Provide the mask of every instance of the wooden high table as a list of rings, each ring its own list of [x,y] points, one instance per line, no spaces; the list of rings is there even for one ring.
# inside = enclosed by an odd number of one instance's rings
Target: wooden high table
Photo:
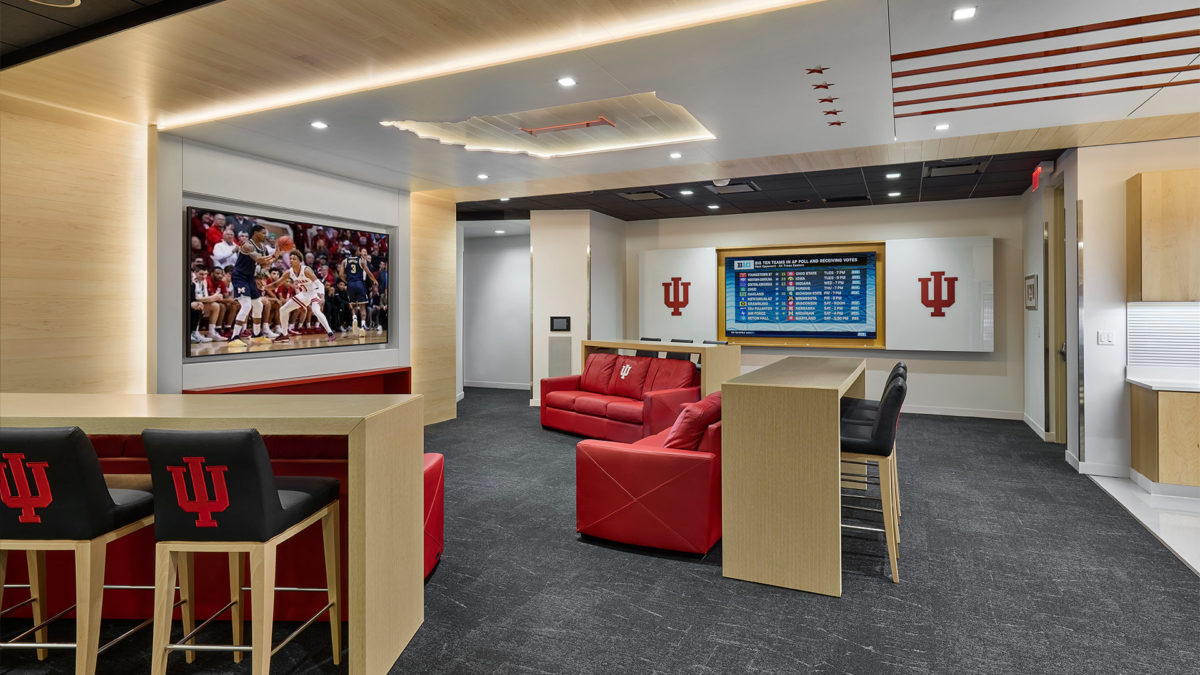
[[[588,355],[597,351],[618,349],[697,354],[700,371],[701,397],[720,390],[723,382],[740,374],[740,346],[712,344],[625,340],[583,340],[582,344],[581,365],[586,363]]]
[[[844,396],[865,397],[865,359],[790,357],[725,382],[722,388],[722,461],[723,576],[833,596],[841,596],[840,399]]]
[[[423,621],[423,509],[422,505],[423,401],[420,395],[342,395],[338,396],[35,394],[0,393],[0,426],[17,427],[79,426],[88,434],[138,435],[146,428],[193,430],[255,428],[265,435],[346,435],[348,446],[348,517],[348,587],[345,591],[349,618],[348,663],[350,673],[387,673]]]

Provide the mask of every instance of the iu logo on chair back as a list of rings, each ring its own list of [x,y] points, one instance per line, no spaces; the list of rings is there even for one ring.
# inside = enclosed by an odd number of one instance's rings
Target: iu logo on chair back
[[[921,285],[921,299],[924,306],[933,310],[931,317],[941,317],[945,316],[944,310],[955,303],[955,288],[958,277],[945,277],[945,271],[933,271],[930,277],[920,277],[919,281]],[[946,290],[943,295],[942,285],[943,279],[946,283]],[[930,281],[933,285],[932,296],[930,292]]]
[[[663,282],[662,284],[664,291],[664,305],[672,310],[671,316],[682,316],[681,309],[685,307],[689,304],[689,289],[691,282],[681,282],[682,277],[671,277],[670,282]]]
[[[182,457],[183,462],[188,466],[170,466],[166,467],[172,476],[178,504],[185,512],[198,514],[195,527],[216,527],[217,523],[212,517],[212,513],[221,513],[229,507],[229,498],[225,480],[226,466],[204,466],[205,457]],[[209,498],[205,471],[212,477],[213,496]],[[192,497],[188,496],[185,474],[190,474]]]
[[[53,497],[46,473],[48,462],[30,462],[26,465],[24,453],[4,453],[3,458],[7,463],[7,469],[0,463],[0,501],[9,508],[22,509],[18,519],[19,523],[41,523],[41,517],[35,513],[35,509],[47,507],[52,503]],[[27,466],[33,477],[38,494],[32,492],[26,472]],[[9,472],[12,477],[12,484],[9,483]]]
[[[622,366],[622,367],[619,373],[622,380],[626,378],[631,371],[631,364],[626,364]]]

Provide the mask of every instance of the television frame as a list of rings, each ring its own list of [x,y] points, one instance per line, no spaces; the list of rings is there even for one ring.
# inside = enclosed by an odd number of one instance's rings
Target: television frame
[[[188,273],[192,262],[191,249],[191,211],[221,213],[279,222],[294,226],[298,224],[324,228],[358,231],[387,236],[389,240],[388,251],[385,259],[390,271],[395,267],[392,252],[392,239],[396,234],[393,228],[374,223],[340,222],[309,218],[308,214],[273,215],[287,211],[269,207],[254,207],[259,213],[244,213],[245,207],[228,205],[203,199],[197,199],[184,204],[181,215],[183,229],[182,246],[184,265],[181,290],[183,306],[180,332],[183,346],[182,363],[210,363],[291,356],[324,355],[383,349],[392,346],[395,342],[393,334],[394,320],[389,307],[388,325],[384,333],[386,340],[353,344],[330,344],[296,349],[268,350],[249,349],[221,354],[192,354],[190,337]],[[394,290],[389,276],[388,294]]]
[[[718,340],[726,340],[731,344],[758,346],[866,349],[886,349],[885,294],[885,241],[806,245],[783,245],[725,248],[717,248],[718,299],[717,332]],[[840,254],[846,253],[875,253],[876,292],[875,296],[876,338],[836,337],[824,338],[802,337],[771,337],[726,335],[725,307],[726,287],[725,269],[727,257]]]

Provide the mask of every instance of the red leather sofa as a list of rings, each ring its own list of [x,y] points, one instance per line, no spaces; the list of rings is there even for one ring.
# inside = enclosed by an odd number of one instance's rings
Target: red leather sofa
[[[577,531],[585,535],[633,545],[701,554],[707,553],[721,537],[721,486],[720,463],[721,440],[720,395],[718,391],[698,403],[684,406],[672,427],[630,444],[599,440],[584,440],[577,444],[576,465]]]
[[[264,436],[274,473],[281,476],[329,476],[341,480],[342,588],[346,586],[348,529],[347,522],[347,445],[345,436]],[[154,585],[154,528],[146,528],[109,544],[106,584]],[[310,552],[323,550],[320,528],[308,528],[280,546],[277,565],[277,586],[324,587],[324,559]],[[424,457],[424,573],[427,577],[440,558],[443,548],[443,456],[427,452]],[[96,436],[90,437],[105,474],[149,474],[149,468],[140,436]],[[223,554],[198,554],[195,576],[197,587],[197,616],[209,616],[227,602],[228,566]],[[153,614],[153,592],[138,590],[113,590],[105,594],[104,613],[107,618],[145,619]],[[68,606],[74,602],[73,565],[70,552],[48,552],[49,600],[52,608]],[[288,592],[276,595],[275,619],[304,621],[317,612],[326,602],[324,593]],[[26,583],[27,577],[23,556],[10,556],[6,583]]]
[[[656,433],[672,424],[682,404],[699,400],[700,395],[698,371],[692,361],[600,353],[588,355],[582,374],[542,379],[540,389],[541,422],[543,426],[595,438],[630,443]]]

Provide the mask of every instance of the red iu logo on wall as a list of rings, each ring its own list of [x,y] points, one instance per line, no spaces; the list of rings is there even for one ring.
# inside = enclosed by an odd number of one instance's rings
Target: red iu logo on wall
[[[46,507],[52,503],[53,498],[46,474],[47,462],[32,462],[25,464],[25,455],[21,453],[4,453],[2,458],[8,462],[8,471],[0,463],[0,501],[9,508],[22,509],[18,519],[20,523],[41,523],[41,517],[35,513],[35,509]],[[26,466],[32,474],[37,491],[36,496],[32,491],[25,470]],[[9,485],[8,472],[12,475],[12,486]]]
[[[216,527],[217,523],[212,519],[212,514],[222,512],[229,507],[229,499],[224,475],[228,466],[214,466],[204,467],[205,457],[182,457],[183,461],[187,466],[171,466],[165,467],[171,472],[179,505],[185,512],[198,514],[195,527]],[[214,496],[209,498],[204,475],[206,470],[212,478]],[[184,474],[190,474],[192,497],[188,497]]]
[[[681,309],[685,307],[689,304],[689,289],[691,282],[681,282],[681,277],[671,277],[671,281],[662,283],[664,290],[664,305],[672,310],[671,316],[681,316]],[[680,290],[682,286],[682,297]]]
[[[945,271],[933,271],[930,277],[920,278],[922,304],[926,307],[932,309],[931,317],[941,317],[945,316],[944,310],[955,303],[955,287],[958,277],[945,277]],[[944,294],[942,281],[946,281],[946,288]],[[932,282],[933,289],[931,295],[930,282]]]

